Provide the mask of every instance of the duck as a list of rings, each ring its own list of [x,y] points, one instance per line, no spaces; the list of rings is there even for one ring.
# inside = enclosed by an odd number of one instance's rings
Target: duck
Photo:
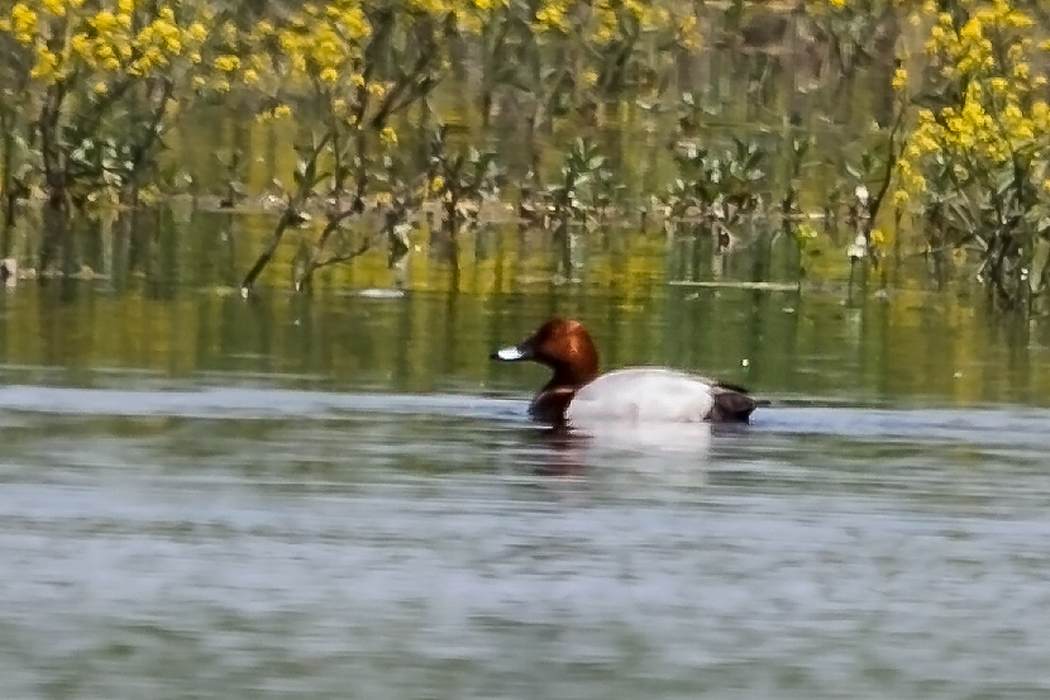
[[[553,373],[550,379],[531,401],[528,412],[533,421],[557,428],[571,428],[589,424],[614,422],[747,423],[759,403],[746,388],[674,369],[659,367],[630,367],[599,375],[599,355],[592,338],[582,323],[577,320],[557,317],[547,321],[521,343],[493,351],[491,359],[504,362],[533,361],[548,366]]]

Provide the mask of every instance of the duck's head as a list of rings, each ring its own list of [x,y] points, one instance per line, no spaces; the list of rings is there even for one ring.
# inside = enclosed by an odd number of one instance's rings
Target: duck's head
[[[554,318],[541,325],[533,334],[517,345],[505,347],[494,352],[490,358],[508,362],[530,360],[547,365],[555,372],[550,385],[579,387],[594,379],[598,372],[598,353],[589,334],[580,322],[563,318]]]

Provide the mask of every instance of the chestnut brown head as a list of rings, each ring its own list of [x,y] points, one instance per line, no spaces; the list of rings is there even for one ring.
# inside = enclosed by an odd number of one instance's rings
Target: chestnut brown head
[[[545,323],[530,336],[517,345],[503,348],[493,353],[490,358],[502,361],[514,361],[531,360],[550,366],[554,372],[549,386],[579,387],[594,379],[598,372],[598,353],[589,334],[579,321],[562,318],[555,318]]]

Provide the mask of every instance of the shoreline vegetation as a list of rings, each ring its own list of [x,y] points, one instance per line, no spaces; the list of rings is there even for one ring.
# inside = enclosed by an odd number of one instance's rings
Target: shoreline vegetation
[[[808,0],[792,3],[608,0],[415,0],[313,4],[56,0],[22,0],[0,12],[0,259],[19,255],[23,275],[83,275],[75,241],[87,220],[132,230],[132,211],[186,201],[196,208],[267,214],[270,228],[238,286],[246,298],[284,246],[298,245],[289,270],[293,288],[306,289],[316,272],[382,249],[393,262],[411,251],[412,235],[424,230],[455,257],[463,237],[487,226],[509,226],[546,239],[567,279],[579,264],[580,242],[613,225],[708,240],[715,256],[729,255],[739,243],[790,245],[797,283],[812,276],[816,256],[839,256],[850,281],[918,256],[939,287],[976,276],[997,308],[1035,315],[1050,311],[1050,109],[1046,77],[1050,61],[1050,15],[1036,4],[975,0]],[[262,175],[247,149],[214,140],[228,122],[281,152]],[[15,231],[30,225],[37,232],[28,251],[14,251]],[[188,156],[201,142],[212,151],[204,164]]]

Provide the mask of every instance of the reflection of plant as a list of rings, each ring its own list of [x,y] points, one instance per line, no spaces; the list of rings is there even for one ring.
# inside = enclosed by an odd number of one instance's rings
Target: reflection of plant
[[[802,172],[806,157],[813,143],[812,138],[793,138],[791,142],[790,156],[788,164],[787,190],[781,202],[781,212],[784,220],[787,224],[796,219],[799,212],[799,198],[802,185]]]
[[[800,279],[806,276],[805,262],[811,253],[811,245],[817,236],[816,230],[807,222],[799,220],[800,211],[799,198],[802,185],[802,172],[806,157],[812,145],[812,138],[792,138],[790,156],[788,164],[787,190],[781,202],[782,231],[790,235],[796,244],[797,262],[797,272]]]
[[[798,275],[800,279],[805,277],[807,273],[806,262],[809,258],[817,254],[813,245],[818,236],[818,232],[810,222],[801,222],[792,227],[793,238],[795,242],[796,246],[798,265]]]

